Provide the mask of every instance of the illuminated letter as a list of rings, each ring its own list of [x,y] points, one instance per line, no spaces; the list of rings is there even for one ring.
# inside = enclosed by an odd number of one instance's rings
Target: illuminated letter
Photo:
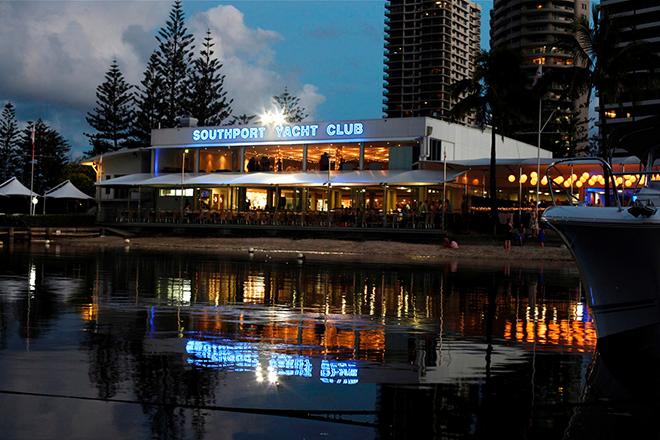
[[[354,126],[354,124],[350,123],[352,124],[344,124],[344,135],[349,135],[353,134]]]
[[[259,138],[264,138],[265,134],[265,127],[260,127],[258,128],[259,134]]]
[[[204,129],[205,130],[201,130],[200,136],[201,140],[207,140],[209,136],[209,134],[208,130]]]
[[[297,125],[293,127],[292,128],[292,135],[295,137],[300,137],[301,129],[301,127]]]
[[[328,124],[326,131],[329,136],[335,136],[336,132],[336,128],[334,124]]]
[[[238,128],[234,128],[233,130],[232,128],[232,138],[235,139],[239,137],[241,131],[242,130]]]
[[[192,136],[193,141],[199,141],[200,139],[200,130],[194,130]]]
[[[283,135],[283,127],[278,125],[279,126],[275,126],[275,129],[278,137],[282,137]]]
[[[211,129],[213,130],[209,130],[209,137],[208,135],[209,140],[215,140],[217,136],[218,132],[217,130]]]
[[[249,137],[250,133],[250,129],[248,128],[242,128],[241,131],[241,138],[246,139]]]
[[[310,127],[311,131],[311,135],[314,136],[316,136],[316,132],[318,128],[318,125],[311,125]]]
[[[248,130],[250,131],[249,136],[251,138],[257,138],[258,136],[258,129],[253,127]]]
[[[354,129],[353,131],[355,135],[359,135],[363,134],[364,130],[363,125],[362,123],[355,123],[354,125]]]
[[[304,137],[308,137],[310,134],[310,129],[309,125],[303,125],[301,128],[300,132],[300,136]]]

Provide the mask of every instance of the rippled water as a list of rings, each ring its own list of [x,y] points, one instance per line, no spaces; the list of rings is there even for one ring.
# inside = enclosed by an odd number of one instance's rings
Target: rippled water
[[[514,264],[483,267],[452,263],[437,267],[391,267],[235,260],[220,256],[181,254],[168,255],[119,251],[74,254],[53,248],[32,252],[5,249],[0,255],[0,426],[1,438],[345,438],[592,438],[595,431],[607,436],[640,429],[638,399],[616,407],[607,391],[590,400],[595,364],[596,333],[574,267],[517,268]]]

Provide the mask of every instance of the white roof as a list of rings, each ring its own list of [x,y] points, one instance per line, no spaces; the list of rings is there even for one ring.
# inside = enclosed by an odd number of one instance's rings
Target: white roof
[[[52,198],[69,199],[94,199],[81,191],[76,187],[68,180],[63,182],[57,186],[51,189],[44,194],[44,197]]]
[[[96,183],[96,185],[101,186],[137,186],[149,178],[154,177],[148,173],[138,173],[136,174],[132,174],[126,175],[119,177],[104,180]]]
[[[0,185],[0,195],[9,196],[25,196],[29,197],[31,194],[35,196],[40,196],[33,192],[31,193],[29,189],[22,184],[16,177],[12,177]]]
[[[229,185],[254,186],[326,186],[329,181],[331,185],[354,186],[377,185],[435,185],[448,181],[452,181],[465,171],[448,170],[446,176],[443,171],[435,170],[364,170],[362,171],[319,171],[284,173],[263,172],[243,173],[213,173],[198,175],[184,174],[183,179],[180,173],[172,173],[155,176],[148,174],[136,174],[103,181],[96,184],[102,186],[131,186],[164,187],[182,186],[191,187],[208,187]]]
[[[292,185],[299,186],[322,186],[328,183],[328,172],[313,172],[277,173],[267,172],[245,173],[233,180],[230,184],[237,185],[254,185],[273,186],[277,185],[284,186]]]

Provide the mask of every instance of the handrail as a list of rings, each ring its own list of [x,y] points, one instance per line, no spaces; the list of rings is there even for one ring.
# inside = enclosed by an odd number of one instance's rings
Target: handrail
[[[548,184],[553,205],[556,205],[552,184],[554,179],[549,176],[549,171],[552,169],[556,169],[556,166],[563,163],[576,162],[597,162],[602,166],[605,176],[610,177],[613,191],[615,196],[617,207],[619,211],[623,210],[620,199],[616,190],[617,187],[615,177],[614,179],[615,174],[610,164],[602,158],[596,157],[581,157],[579,158],[567,158],[552,162],[546,169],[546,176],[548,176]],[[605,194],[606,199],[610,194]],[[631,173],[623,173],[627,175]],[[642,173],[634,173],[638,175]]]

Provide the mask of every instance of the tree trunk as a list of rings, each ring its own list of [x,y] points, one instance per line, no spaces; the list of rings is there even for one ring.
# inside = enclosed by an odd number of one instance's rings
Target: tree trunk
[[[491,152],[490,156],[489,179],[489,191],[491,206],[491,218],[493,226],[493,234],[496,235],[497,233],[498,216],[497,203],[496,171],[496,139],[495,124],[492,124],[491,129]]]
[[[599,95],[599,105],[598,109],[599,121],[599,143],[600,155],[605,161],[610,162],[609,156],[609,151],[607,135],[604,103],[605,101],[602,91]],[[604,192],[604,206],[611,206],[610,193],[610,176],[603,170],[605,175]]]

